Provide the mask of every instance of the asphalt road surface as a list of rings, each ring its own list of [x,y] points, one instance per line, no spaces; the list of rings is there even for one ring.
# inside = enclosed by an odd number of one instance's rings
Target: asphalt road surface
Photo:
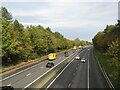
[[[23,88],[27,86],[28,85],[37,78],[42,75],[50,69],[51,68],[46,68],[46,64],[51,61],[46,60],[42,62],[40,62],[40,63],[26,69],[12,75],[6,77],[1,80],[0,81],[1,83],[2,81],[2,86],[13,86],[15,88]],[[59,63],[66,58],[64,55],[65,54],[61,54],[59,55],[58,55],[56,60],[53,61],[55,65]],[[70,56],[71,55],[73,54],[73,51],[70,51],[68,52]]]
[[[47,88],[50,89],[49,88],[105,88],[104,85],[104,84],[99,71],[96,63],[93,57],[92,51],[93,47],[91,46],[87,48],[80,53],[80,57],[83,58],[85,58],[86,62],[84,63],[83,63],[79,60],[74,60],[67,66],[63,72],[59,74],[59,76],[50,83]]]
[[[93,47],[91,46],[83,49],[79,54],[81,58],[85,58],[86,62],[84,63],[81,62],[81,60],[75,60],[75,59],[70,62],[63,70],[53,81],[48,84],[47,88],[104,88],[104,84],[99,71],[96,63],[93,56],[92,51]],[[46,60],[44,61],[39,63],[29,68],[14,74],[15,75],[8,76],[4,78],[1,80],[0,81],[4,87],[9,85],[14,87],[15,88],[26,88],[26,86],[27,86],[37,78],[42,75],[49,70],[50,70],[50,68],[46,68],[46,64],[50,61]],[[52,61],[56,64],[55,65],[59,63],[66,58],[64,55],[65,54],[62,54],[58,55],[56,60]],[[72,55],[73,53],[73,51],[69,51],[69,55]]]

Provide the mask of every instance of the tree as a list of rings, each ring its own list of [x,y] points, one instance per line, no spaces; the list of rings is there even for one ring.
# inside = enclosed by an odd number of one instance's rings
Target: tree
[[[51,33],[52,33],[51,29],[48,27],[47,26],[46,30]]]
[[[118,24],[116,25],[120,26],[120,20],[118,20]]]
[[[0,12],[2,12],[2,18],[7,21],[10,22],[12,22],[12,14],[9,12],[8,11],[5,7],[1,7],[1,11]]]
[[[31,26],[33,25],[27,26],[25,29],[22,24],[20,24],[18,20],[14,19],[16,20],[14,22],[10,22],[12,21],[12,15],[8,12],[6,8],[2,8],[3,18],[0,20],[2,20],[2,24],[0,24],[2,27],[2,53],[3,65],[6,66],[13,64],[16,64],[20,62],[27,61],[30,59],[34,59],[40,57],[44,55],[66,49],[72,48],[74,44],[77,45],[82,42],[86,43],[84,45],[88,43],[85,41],[76,40],[76,41],[69,40],[65,38],[64,37],[63,35],[58,32],[52,32],[50,28],[44,28],[44,27],[40,25],[36,26]],[[0,38],[1,40],[1,36]]]
[[[112,25],[107,25],[105,29],[104,30],[104,31],[98,33],[94,36],[93,41],[94,47],[99,51],[101,51],[101,56],[104,52],[105,56],[107,56],[109,61],[107,61],[107,58],[106,61],[107,63],[105,64],[108,64],[108,67],[113,67],[116,72],[112,71],[114,72],[111,72],[112,75],[116,75],[116,77],[111,79],[115,80],[116,83],[114,83],[115,87],[119,88],[120,86],[120,20],[118,20],[118,24]]]
[[[120,44],[118,40],[114,41],[112,41],[110,45],[109,43],[109,47],[107,52],[108,54],[109,55],[113,57],[118,57],[116,58],[120,59]]]

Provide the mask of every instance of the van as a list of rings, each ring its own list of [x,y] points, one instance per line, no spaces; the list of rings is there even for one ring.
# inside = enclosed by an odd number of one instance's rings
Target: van
[[[48,59],[51,60],[55,60],[56,58],[56,53],[51,53],[48,55]]]

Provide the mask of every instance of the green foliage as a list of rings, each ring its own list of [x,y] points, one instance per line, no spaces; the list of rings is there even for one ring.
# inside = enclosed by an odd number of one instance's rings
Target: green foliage
[[[120,88],[120,76],[119,78],[120,74],[120,22],[118,19],[118,24],[114,25],[109,25],[108,27],[108,24],[104,31],[100,32],[96,35],[95,36],[93,39],[93,43],[95,48],[100,52],[101,56],[100,58],[101,58],[103,57],[104,59],[100,61],[104,63],[103,67],[107,67],[106,70],[107,71],[111,70],[110,71],[109,73],[108,71],[109,76],[112,80],[114,84],[114,85],[116,88]],[[104,57],[109,57],[105,59]],[[102,54],[105,53],[105,55]]]
[[[102,67],[103,68],[104,68],[107,74],[115,88],[120,88],[120,76],[119,78],[120,74],[120,65],[119,61],[115,58],[112,58],[108,55],[107,55],[104,53],[99,52],[98,50],[94,48],[94,54],[98,59]],[[107,88],[110,86],[106,87]]]
[[[0,12],[2,12],[2,18],[7,21],[10,22],[12,21],[12,17],[11,13],[9,13],[7,9],[5,7],[1,7],[0,11],[1,10]]]
[[[112,25],[108,26],[108,24],[106,28],[104,31],[98,33],[98,35],[97,33],[93,39],[93,43],[95,48],[102,52],[107,52],[109,47],[110,47],[110,44],[114,41],[118,40],[118,44],[120,44],[120,26],[118,25]]]
[[[25,62],[31,59],[36,59],[34,58],[40,57],[44,55],[46,55],[50,53],[57,52],[62,50],[71,48],[75,45],[87,45],[91,43],[85,41],[75,40],[76,41],[69,40],[65,38],[58,32],[52,32],[50,28],[45,28],[40,25],[36,26],[27,26],[25,29],[22,24],[20,24],[18,20],[15,20],[12,22],[9,21],[12,20],[12,15],[8,12],[6,8],[2,8],[3,11],[2,16],[3,14],[2,23],[2,55],[3,65],[5,66],[9,66],[11,64],[17,64],[17,63],[25,61]]]
[[[109,46],[107,53],[109,55],[113,57],[117,57],[117,59],[120,55],[120,45],[117,39],[116,41],[112,41],[110,45]]]
[[[51,29],[48,27],[47,26],[46,30],[51,33],[52,33]]]

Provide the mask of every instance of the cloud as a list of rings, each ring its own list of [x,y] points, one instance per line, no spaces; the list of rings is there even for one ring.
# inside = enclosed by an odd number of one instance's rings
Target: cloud
[[[86,40],[90,40],[97,32],[103,30],[107,24],[115,24],[117,20],[118,16],[117,16],[118,11],[117,2],[82,2],[79,0],[74,0],[76,1],[70,0],[51,0],[43,0],[40,2],[9,2],[11,3],[5,2],[2,4],[7,7],[9,9],[16,19],[17,19],[23,24],[26,26],[27,25],[41,25],[45,27],[49,27],[48,26],[54,31],[58,31],[60,32],[68,38],[73,39],[77,36],[78,36],[82,39]]]
[[[111,3],[105,3],[107,4],[101,3],[81,3],[75,4],[77,3],[73,4],[75,3],[69,3],[67,6],[66,4],[61,6],[61,4],[59,5],[53,5],[51,9],[50,10],[48,6],[48,9],[41,9],[43,10],[39,9],[35,10],[25,13],[25,11],[19,11],[21,10],[15,11],[17,13],[13,15],[16,16],[22,17],[25,16],[29,16],[29,18],[33,18],[33,19],[37,17],[39,19],[37,20],[38,19],[34,20],[37,22],[32,23],[32,21],[35,21],[31,19],[31,22],[24,21],[26,24],[29,23],[33,24],[34,25],[38,24],[42,22],[44,25],[52,27],[71,27],[69,28],[74,27],[72,28],[77,27],[81,27],[90,26],[88,25],[93,26],[91,25],[96,26],[100,23],[101,25],[99,26],[106,24],[106,23],[110,24],[115,22],[117,16],[116,12],[117,14],[117,6],[114,5],[114,2],[113,4]],[[111,8],[116,8],[116,10],[110,10],[108,9],[113,9]],[[111,20],[115,19],[114,20],[114,21]],[[108,16],[109,14],[109,18]],[[112,5],[114,6],[111,6]],[[112,23],[109,23],[110,22]]]

